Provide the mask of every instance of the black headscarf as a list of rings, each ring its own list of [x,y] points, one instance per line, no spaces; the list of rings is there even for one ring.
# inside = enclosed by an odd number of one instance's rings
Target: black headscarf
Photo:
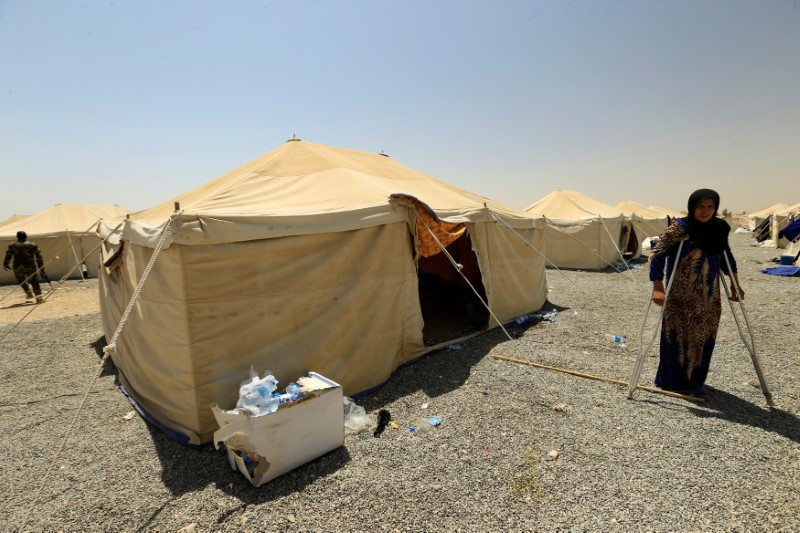
[[[719,194],[715,191],[710,189],[699,189],[691,194],[688,201],[688,215],[683,219],[687,222],[689,238],[693,244],[707,254],[712,255],[723,254],[730,230],[728,223],[717,217],[720,200]],[[704,199],[711,199],[714,203],[715,209],[714,214],[708,222],[701,222],[694,218],[695,207]]]

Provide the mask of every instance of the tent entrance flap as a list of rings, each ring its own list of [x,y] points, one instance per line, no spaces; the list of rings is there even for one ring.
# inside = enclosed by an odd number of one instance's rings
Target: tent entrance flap
[[[637,256],[639,249],[639,237],[636,232],[633,223],[627,222],[623,224],[622,232],[620,238],[621,244],[620,248],[623,252],[623,257],[625,260],[629,260]]]
[[[462,236],[446,247],[447,252],[463,267],[461,273],[457,271],[444,253],[419,258],[418,266],[419,296],[424,324],[423,337],[425,346],[432,346],[485,330],[488,323],[489,312],[472,289],[462,277],[462,273],[479,293],[481,298],[486,302],[486,295],[477,258],[472,249],[472,242],[469,235],[466,231]]]

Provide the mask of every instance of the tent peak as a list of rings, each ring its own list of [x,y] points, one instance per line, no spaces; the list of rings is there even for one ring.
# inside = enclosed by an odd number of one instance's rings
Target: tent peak
[[[292,138],[288,139],[286,142],[286,143],[291,142],[296,142],[301,141],[301,139],[296,137],[296,134],[293,134]]]

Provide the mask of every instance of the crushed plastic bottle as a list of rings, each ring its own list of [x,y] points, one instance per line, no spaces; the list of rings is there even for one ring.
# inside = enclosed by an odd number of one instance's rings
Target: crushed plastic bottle
[[[614,335],[606,333],[607,334],[604,334],[605,339],[618,343],[622,346],[626,346],[627,342],[627,336],[624,336]]]
[[[249,378],[241,382],[239,392],[239,398],[237,402],[236,407],[256,416],[273,412],[276,410],[281,400],[274,398],[273,394],[276,389],[277,381],[274,377],[271,372],[267,371],[264,377],[260,379],[257,373],[251,365]]]

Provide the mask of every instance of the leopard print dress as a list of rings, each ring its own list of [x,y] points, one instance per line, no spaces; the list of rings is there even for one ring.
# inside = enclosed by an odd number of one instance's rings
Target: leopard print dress
[[[668,294],[663,313],[660,343],[660,361],[654,384],[663,389],[691,393],[701,393],[707,376],[714,347],[721,314],[721,302],[719,278],[721,273],[728,273],[727,263],[722,255],[709,255],[694,246],[688,238],[687,227],[684,219],[676,219],[661,236],[650,257],[650,281],[663,280],[666,286],[677,260],[677,269]],[[736,271],[736,263],[726,242],[724,253],[728,256],[732,270]],[[684,242],[678,259],[677,254],[680,241]]]

